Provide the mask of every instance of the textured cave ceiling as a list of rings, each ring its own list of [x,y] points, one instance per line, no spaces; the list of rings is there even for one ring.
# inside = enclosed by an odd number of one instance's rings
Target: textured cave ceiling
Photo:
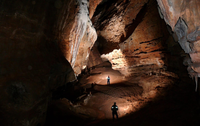
[[[185,107],[197,106],[194,96],[194,91],[199,91],[198,80],[200,70],[199,59],[199,38],[200,40],[199,23],[199,11],[200,2],[196,0],[88,0],[51,0],[47,1],[43,0],[8,0],[1,0],[0,5],[0,45],[1,51],[0,55],[1,59],[0,66],[1,81],[0,90],[0,110],[1,118],[0,125],[29,126],[37,126],[45,124],[45,119],[51,120],[51,116],[48,116],[47,110],[57,110],[54,108],[65,107],[69,109],[58,109],[70,114],[73,112],[85,114],[89,116],[87,117],[100,119],[104,118],[109,119],[110,117],[106,107],[111,103],[104,100],[98,102],[106,103],[104,107],[96,101],[96,97],[100,97],[99,99],[106,97],[111,101],[118,99],[121,109],[128,110],[119,116],[123,117],[128,113],[139,111],[142,107],[150,105],[153,100],[164,95],[169,96],[164,100],[172,102],[177,101],[182,94],[184,96],[178,104],[171,104],[170,110],[177,110],[178,106],[184,103]],[[74,98],[82,96],[79,92],[81,88],[88,88],[93,81],[97,84],[92,98],[87,101],[88,104],[82,107],[91,114],[79,110],[78,106],[68,101]],[[118,125],[124,124],[133,125],[129,123],[132,118],[137,119],[136,116],[143,117],[141,113],[123,119]],[[101,88],[105,83],[108,74],[110,74],[112,79],[113,87]],[[52,97],[59,99],[58,94],[60,95],[67,87],[67,92],[64,100],[52,101]],[[58,119],[59,124],[50,121],[45,125],[66,125],[65,122]],[[193,109],[187,109],[185,113],[189,115],[196,115],[190,113]],[[195,78],[196,88],[192,81],[189,77]],[[82,119],[82,117],[72,114],[74,118]],[[171,95],[175,95],[174,101],[170,101]],[[98,111],[94,106],[103,107]],[[156,113],[153,117],[157,118],[160,113]],[[105,114],[97,115],[94,111]],[[166,118],[170,118],[165,115],[159,117]],[[172,121],[164,125],[172,125]],[[57,116],[53,111],[50,115]],[[140,119],[134,124],[139,125]],[[99,126],[106,123],[97,123]],[[158,110],[164,110],[161,106]],[[177,91],[181,95],[176,95]],[[182,121],[183,117],[177,121]],[[88,105],[92,108],[87,109]],[[151,107],[152,111],[156,109]],[[192,120],[192,117],[186,117]],[[151,115],[151,111],[147,114]],[[146,122],[151,122],[150,119]],[[58,104],[62,106],[55,106]],[[159,104],[154,105],[158,107]],[[153,125],[157,123],[150,123]]]

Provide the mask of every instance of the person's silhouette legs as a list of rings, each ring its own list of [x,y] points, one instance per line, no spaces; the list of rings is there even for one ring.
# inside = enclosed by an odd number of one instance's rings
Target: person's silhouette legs
[[[115,115],[118,120],[118,116],[117,112],[112,112],[113,118],[114,121],[115,117],[114,117]]]

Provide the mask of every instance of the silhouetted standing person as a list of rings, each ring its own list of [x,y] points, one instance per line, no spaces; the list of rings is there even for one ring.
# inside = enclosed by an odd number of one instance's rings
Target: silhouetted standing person
[[[113,103],[115,104],[111,107],[113,119],[116,119],[114,118],[115,114],[117,119],[118,119],[118,113],[117,115],[118,107],[116,104],[116,102]]]
[[[110,82],[110,77],[108,75],[107,79],[107,83],[109,86]]]

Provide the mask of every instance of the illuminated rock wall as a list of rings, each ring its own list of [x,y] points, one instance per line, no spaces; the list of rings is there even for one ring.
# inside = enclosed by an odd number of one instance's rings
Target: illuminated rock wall
[[[103,9],[97,7],[97,12],[95,12],[93,19],[92,19],[96,29],[99,36],[97,41],[99,46],[99,50],[102,58],[109,60],[112,64],[112,68],[121,71],[124,75],[129,76],[133,72],[131,68],[134,66],[147,65],[155,65],[158,67],[162,67],[167,64],[164,60],[166,56],[165,57],[166,44],[167,39],[170,37],[165,23],[160,17],[159,14],[156,1],[152,0],[148,1],[144,0],[136,1],[122,1],[118,0],[113,6],[109,7],[106,12],[102,11]],[[102,6],[107,7],[105,6],[110,4],[108,3]]]
[[[89,56],[90,51],[93,45],[97,38],[97,36],[96,31],[92,25],[92,22],[90,21],[88,8],[89,3],[85,0],[78,0],[77,2],[77,6],[76,8],[70,7],[67,8],[70,12],[64,12],[63,14],[58,21],[58,25],[61,19],[66,19],[62,22],[65,22],[60,26],[64,30],[61,30],[58,34],[59,44],[65,57],[70,63],[72,67],[74,70],[75,74],[80,74],[82,69],[86,67]],[[64,11],[66,11],[65,7]]]
[[[163,17],[166,23],[171,26],[171,28],[173,32],[172,34],[176,39],[181,46],[185,53],[184,55],[185,59],[184,64],[188,66],[188,70],[189,74],[193,77],[195,76],[195,77],[199,76],[200,70],[200,62],[199,47],[200,33],[199,28],[200,24],[199,19],[200,21],[200,16],[199,14],[200,10],[199,5],[200,7],[200,1],[198,0],[175,0],[177,1],[171,0],[157,0],[159,7],[161,17]]]

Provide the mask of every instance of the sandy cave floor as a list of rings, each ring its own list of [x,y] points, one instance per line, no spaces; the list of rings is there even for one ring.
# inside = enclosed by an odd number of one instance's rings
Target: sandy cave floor
[[[131,126],[133,125],[140,126],[195,126],[200,124],[198,120],[200,116],[199,115],[197,101],[195,96],[193,84],[187,84],[192,82],[187,76],[182,76],[182,81],[176,74],[169,72],[164,71],[159,68],[152,70],[152,66],[148,66],[136,67],[134,71],[130,77],[125,77],[115,70],[113,70],[108,66],[98,67],[91,70],[90,74],[86,74],[81,77],[81,86],[85,89],[84,93],[80,96],[76,102],[72,103],[65,98],[58,99],[51,102],[48,109],[46,126],[55,126],[78,125],[83,126],[81,125],[90,126],[96,125],[103,126],[101,125]],[[115,101],[119,108],[118,114],[120,119],[112,121],[111,107]],[[111,84],[107,85],[106,77],[109,75],[111,79]],[[92,89],[91,83],[96,83]]]

